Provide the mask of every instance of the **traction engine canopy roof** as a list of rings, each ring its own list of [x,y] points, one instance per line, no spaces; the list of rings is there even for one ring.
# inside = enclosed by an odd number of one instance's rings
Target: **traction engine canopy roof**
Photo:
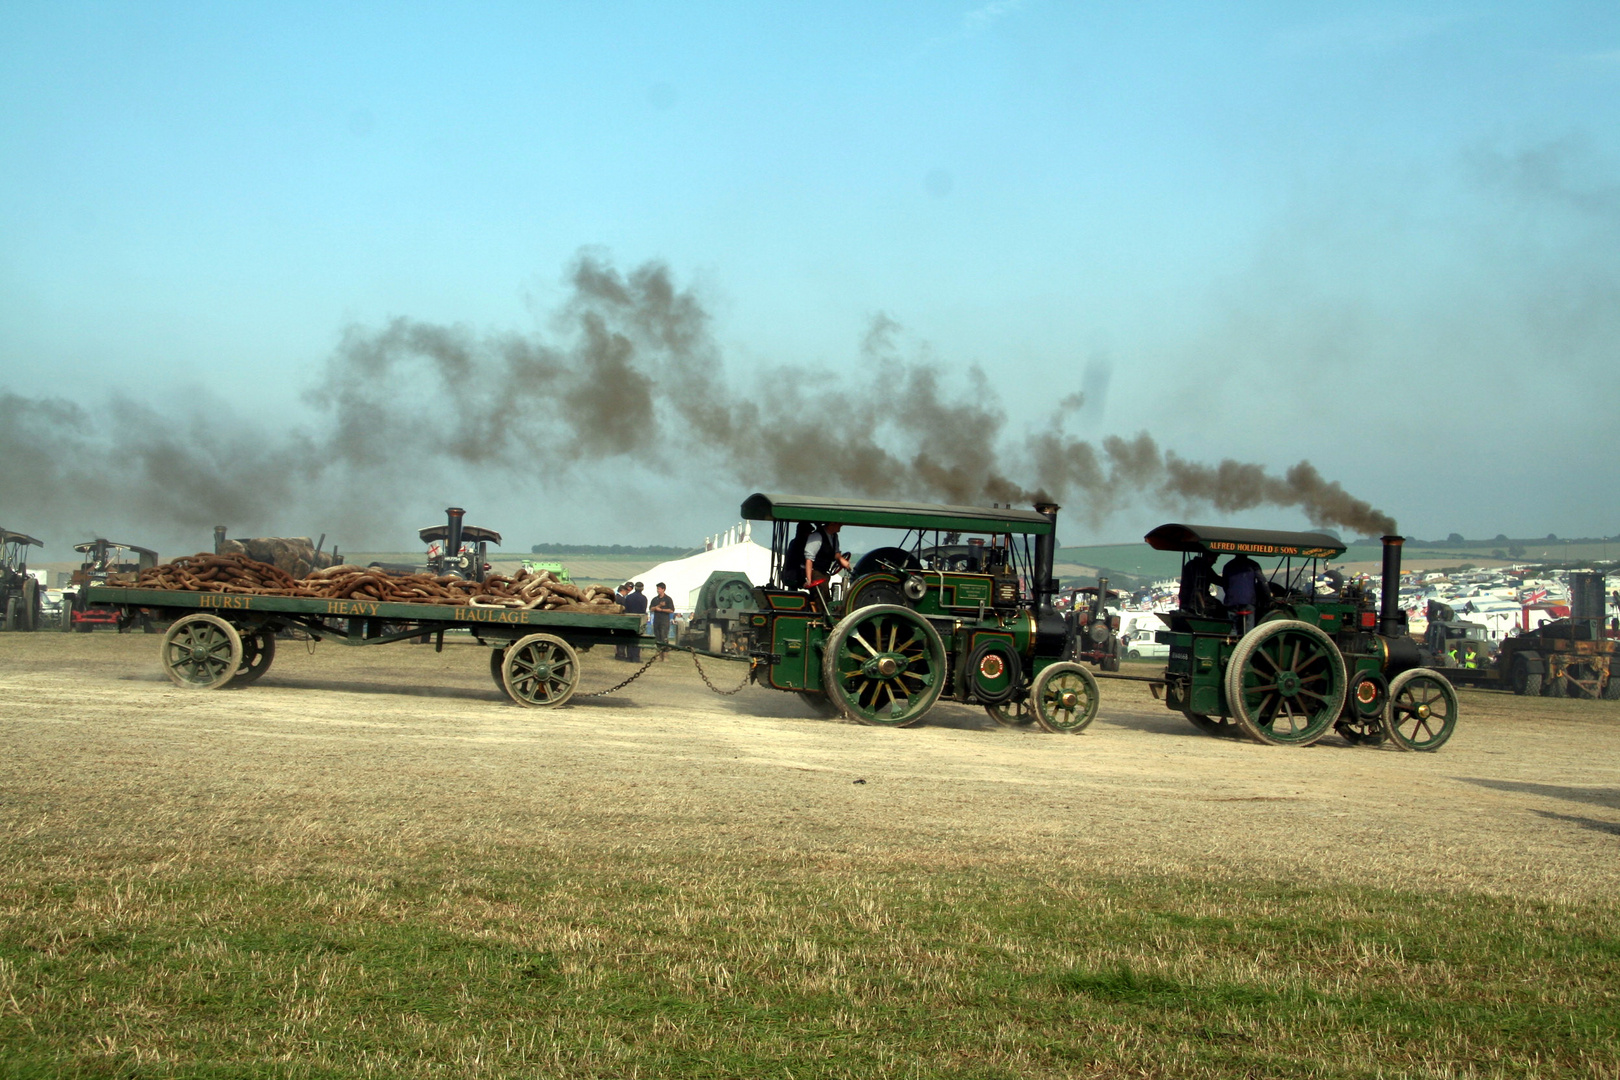
[[[1160,525],[1145,536],[1145,541],[1156,550],[1269,556],[1293,556],[1317,559],[1336,558],[1346,550],[1346,545],[1333,534],[1318,532],[1294,532],[1180,524]]]
[[[98,538],[74,546],[73,550],[80,553],[87,554],[95,550],[118,549],[130,551],[140,555],[148,555],[155,561],[158,557],[158,552],[136,545],[126,544]]]
[[[44,546],[43,541],[21,533],[0,528],[0,545],[16,543],[21,545]]]
[[[501,536],[497,531],[475,526],[462,526],[461,535],[462,542],[483,542],[492,543],[498,546],[501,544]],[[419,530],[419,538],[423,543],[446,542],[449,535],[449,525],[441,524]]]
[[[852,499],[833,499],[788,495],[755,493],[745,500],[740,510],[745,520],[796,522],[839,523],[846,525],[974,533],[1048,535],[1054,532],[1054,525],[1045,515],[1033,510],[892,502]]]

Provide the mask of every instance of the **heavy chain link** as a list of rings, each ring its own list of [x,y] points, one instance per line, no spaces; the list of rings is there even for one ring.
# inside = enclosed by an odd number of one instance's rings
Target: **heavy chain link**
[[[610,695],[632,683],[648,671],[652,665],[662,659],[670,652],[686,652],[691,656],[700,678],[709,689],[718,695],[731,696],[739,693],[750,683],[752,676],[752,661],[738,686],[730,690],[722,690],[712,682],[700,663],[697,650],[687,647],[662,647],[656,650],[655,655],[628,677],[612,687],[586,694],[578,694],[577,697],[586,698]]]
[[[586,694],[580,694],[575,696],[586,698],[608,695],[626,687],[648,671],[652,665],[662,658],[664,650],[656,650],[652,658],[647,661],[636,671],[619,683],[606,689]]]
[[[698,652],[694,649],[688,649],[701,679],[710,690],[722,696],[731,696],[741,692],[748,685],[752,678],[753,665],[751,660],[741,682],[732,690],[722,690],[715,686],[704,670],[698,658]]]

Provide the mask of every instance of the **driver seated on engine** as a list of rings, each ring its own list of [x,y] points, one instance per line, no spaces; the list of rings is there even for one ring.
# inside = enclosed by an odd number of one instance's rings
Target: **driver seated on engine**
[[[826,587],[836,567],[844,571],[852,570],[849,558],[839,550],[837,540],[842,523],[832,522],[822,525],[809,534],[804,543],[804,587],[820,599],[825,610],[828,606],[829,597],[826,592]]]

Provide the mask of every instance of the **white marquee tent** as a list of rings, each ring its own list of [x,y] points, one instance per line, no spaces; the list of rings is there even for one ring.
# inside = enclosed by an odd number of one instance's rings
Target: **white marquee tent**
[[[752,585],[763,585],[770,579],[771,555],[769,548],[751,541],[751,531],[745,525],[729,530],[713,540],[710,549],[680,559],[663,562],[635,576],[634,580],[643,581],[648,598],[656,594],[655,583],[664,581],[679,613],[691,613],[696,599],[696,593],[714,571],[731,571],[745,573]]]

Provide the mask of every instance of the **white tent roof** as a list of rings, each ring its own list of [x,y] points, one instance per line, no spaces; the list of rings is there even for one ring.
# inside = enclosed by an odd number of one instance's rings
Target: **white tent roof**
[[[666,582],[667,590],[680,612],[692,612],[697,592],[714,571],[734,571],[746,574],[751,585],[763,585],[769,580],[771,567],[771,551],[749,539],[735,543],[659,564],[632,578],[645,583],[645,593],[650,597],[656,595],[655,584],[660,581]]]

